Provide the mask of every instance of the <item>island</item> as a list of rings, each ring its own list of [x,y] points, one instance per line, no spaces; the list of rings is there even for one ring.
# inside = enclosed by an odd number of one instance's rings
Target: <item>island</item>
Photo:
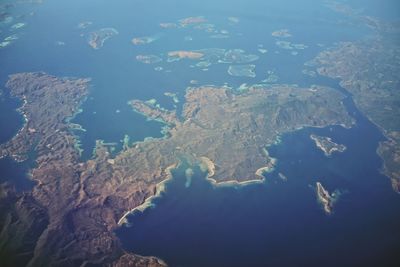
[[[132,43],[135,45],[142,45],[151,43],[155,41],[156,39],[152,37],[137,37],[132,39]]]
[[[6,86],[12,95],[24,101],[20,111],[26,118],[25,124],[14,138],[0,146],[0,157],[9,156],[21,161],[26,159],[32,150],[36,153],[36,165],[31,171],[31,179],[36,182],[32,191],[21,194],[6,186],[0,187],[0,206],[8,219],[1,222],[7,248],[7,262],[12,264],[37,266],[60,265],[80,266],[85,264],[119,266],[165,266],[165,262],[153,257],[145,257],[124,251],[114,232],[131,212],[138,212],[152,205],[152,199],[163,191],[165,183],[171,178],[171,171],[183,158],[195,166],[201,166],[207,171],[209,180],[216,186],[233,186],[264,181],[264,172],[272,170],[276,161],[268,155],[268,147],[276,142],[280,135],[308,126],[323,127],[330,125],[344,125],[349,128],[354,122],[347,112],[342,102],[345,96],[336,90],[327,87],[301,88],[289,85],[265,86],[247,86],[247,90],[241,92],[232,88],[212,86],[189,87],[186,91],[183,108],[180,112],[159,107],[155,101],[132,100],[128,103],[137,112],[151,120],[159,120],[166,125],[164,138],[150,138],[130,145],[127,137],[124,149],[117,153],[112,153],[112,148],[102,141],[97,142],[92,158],[82,162],[79,156],[78,140],[71,129],[70,120],[78,112],[89,91],[89,79],[61,78],[42,73],[20,73],[11,76]]]
[[[252,54],[246,54],[246,51],[241,49],[231,49],[226,51],[221,59],[219,59],[219,63],[239,64],[248,63],[256,61],[259,59],[259,56]]]
[[[268,70],[267,73],[267,78],[261,81],[264,83],[277,83],[279,79],[279,77],[274,71],[270,70]]]
[[[232,76],[241,77],[245,77],[254,78],[256,77],[255,68],[256,66],[252,64],[248,64],[244,65],[230,65],[228,69],[228,74]]]
[[[318,148],[322,150],[327,157],[331,156],[333,152],[343,152],[346,150],[346,146],[345,146],[342,144],[338,144],[332,141],[333,140],[329,137],[320,136],[313,134],[311,134],[310,137],[315,143]]]
[[[137,55],[136,58],[137,61],[147,64],[153,64],[158,63],[162,61],[162,58],[159,57],[155,55]]]
[[[179,20],[179,23],[181,27],[185,27],[198,24],[206,23],[207,21],[204,17],[200,16],[198,17],[190,17]]]
[[[88,43],[93,49],[98,49],[102,47],[103,47],[105,41],[110,38],[118,34],[118,32],[116,29],[112,28],[102,28],[102,29],[92,32],[89,34]]]
[[[324,188],[320,182],[316,182],[316,192],[318,201],[322,206],[326,214],[332,214],[333,210],[333,207],[336,199],[334,194],[330,195],[328,191]]]
[[[133,38],[131,42],[135,45],[144,45],[149,44],[160,39],[163,35],[162,33],[158,33],[151,36],[137,37]]]
[[[170,51],[172,52],[168,52],[168,61],[175,61],[181,59],[195,59],[193,60],[201,59],[204,55],[203,53],[195,51]]]
[[[289,31],[288,29],[280,29],[282,30],[277,30],[271,33],[272,36],[277,37],[283,38],[287,38],[292,36]]]
[[[289,50],[303,50],[307,48],[308,46],[304,44],[295,44],[288,41],[283,41],[279,40],[281,41],[276,41],[276,45],[282,49]],[[296,51],[291,51],[294,52],[298,52]]]

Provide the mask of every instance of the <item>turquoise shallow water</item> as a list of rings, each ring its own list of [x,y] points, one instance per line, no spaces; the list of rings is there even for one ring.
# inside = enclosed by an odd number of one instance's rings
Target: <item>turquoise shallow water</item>
[[[161,137],[161,124],[147,121],[144,117],[131,111],[127,101],[135,98],[145,100],[155,98],[163,106],[171,109],[173,102],[163,94],[168,91],[177,93],[182,105],[184,93],[191,80],[197,80],[201,84],[229,85],[235,88],[244,83],[256,83],[266,78],[268,71],[274,71],[281,83],[294,83],[304,86],[315,84],[329,85],[343,91],[336,82],[320,78],[313,79],[302,74],[303,64],[314,57],[320,51],[340,41],[357,40],[370,34],[368,29],[348,24],[347,18],[324,7],[321,1],[226,1],[185,1],[181,0],[149,1],[120,0],[114,1],[99,0],[46,1],[43,5],[22,5],[10,11],[17,14],[35,11],[36,15],[15,19],[28,23],[19,33],[19,40],[5,49],[0,49],[0,82],[4,85],[9,74],[26,71],[43,71],[59,76],[93,78],[89,97],[82,106],[83,110],[73,121],[82,125],[87,131],[79,133],[83,150],[82,161],[90,157],[96,139],[117,143],[117,151],[125,134],[129,135],[132,142],[140,141],[149,136]],[[177,171],[162,198],[156,201],[156,208],[129,217],[133,227],[119,230],[118,234],[126,250],[145,255],[154,255],[160,257],[173,266],[297,266],[301,265],[350,266],[396,266],[396,252],[399,248],[400,199],[392,190],[388,179],[380,174],[381,161],[375,152],[378,143],[382,138],[377,129],[360,115],[349,100],[347,104],[350,112],[359,120],[357,126],[349,130],[338,127],[319,129],[309,128],[284,135],[280,144],[270,148],[270,153],[279,160],[276,172],[267,176],[265,184],[248,186],[241,188],[213,188],[198,169],[189,188],[185,187],[186,180],[181,170]],[[173,50],[189,50],[215,47],[229,49],[240,48],[261,57],[255,62],[257,78],[235,77],[227,75],[228,64],[211,65],[207,71],[191,67],[193,62],[186,60],[171,63],[163,62],[153,65],[145,65],[135,60],[138,54],[155,54],[165,58],[167,52]],[[175,22],[188,16],[204,16],[220,30],[229,31],[230,39],[212,39],[208,33],[191,29],[161,30],[158,24],[162,22]],[[22,117],[14,110],[20,103],[4,94],[0,103],[0,143],[12,138],[22,124]],[[13,182],[18,188],[28,190],[32,184],[24,177],[28,167],[3,158],[0,162],[0,181]],[[312,187],[319,180],[331,192],[337,189],[344,191],[332,216],[326,216],[317,202]],[[335,141],[347,145],[347,152],[327,158],[314,145],[308,136],[312,133],[329,136]],[[288,28],[293,36],[289,41],[309,46],[296,55],[277,47],[271,31]],[[104,27],[114,27],[120,33],[105,42],[104,47],[95,51],[86,44],[87,33]],[[138,36],[160,36],[159,40],[144,46],[132,46],[131,39]],[[394,12],[375,8],[380,1],[369,1],[365,11],[382,16]],[[83,31],[76,26],[83,21],[93,21],[92,25]],[[239,18],[239,24],[229,25],[230,15]],[[289,178],[284,183],[278,176],[280,171]],[[268,49],[267,54],[260,54],[258,48]],[[2,38],[11,34],[5,30],[0,33]],[[154,71],[155,66],[163,67],[164,71]],[[189,35],[194,41],[184,41]],[[66,45],[56,45],[59,40]]]

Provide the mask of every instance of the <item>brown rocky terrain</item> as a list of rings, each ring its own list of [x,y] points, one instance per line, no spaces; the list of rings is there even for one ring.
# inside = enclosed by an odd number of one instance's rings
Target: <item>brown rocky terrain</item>
[[[335,47],[322,52],[316,57],[313,63],[317,65],[319,74],[334,78],[340,78],[342,86],[352,94],[356,105],[372,122],[378,126],[388,140],[380,142],[377,152],[383,160],[383,173],[391,179],[393,189],[400,193],[400,90],[400,60],[399,56],[400,46],[398,37],[400,33],[398,23],[384,21],[375,17],[367,16],[345,4],[331,0],[326,2],[326,5],[335,11],[343,14],[350,18],[352,23],[368,27],[373,32],[373,36],[362,41],[341,43]]]
[[[341,86],[347,90],[352,94],[356,106],[374,123],[381,129],[387,140],[379,144],[378,153],[384,161],[384,173],[391,178],[394,190],[400,191],[400,90],[400,66],[399,62],[400,46],[388,36],[383,34],[367,40],[354,43],[342,43],[337,47],[323,52],[314,60],[318,67],[319,74],[334,78],[339,78],[341,81]]]
[[[256,172],[269,164],[271,160],[265,150],[281,134],[308,126],[324,127],[328,125],[339,124],[350,127],[353,121],[342,104],[343,94],[327,87],[299,88],[291,86],[256,87],[248,89],[245,93],[239,94],[228,88],[205,87],[189,88],[186,93],[186,102],[180,117],[176,116],[176,112],[156,108],[137,100],[131,102],[132,107],[152,119],[160,119],[168,124],[167,135],[163,138],[144,141],[127,148],[114,157],[101,142],[97,142],[94,158],[80,163],[79,152],[76,148],[76,139],[69,129],[68,119],[77,112],[80,104],[88,92],[88,79],[62,79],[41,73],[23,73],[11,76],[7,86],[13,95],[26,100],[21,110],[26,116],[27,122],[16,137],[1,146],[0,154],[22,160],[30,150],[37,152],[37,165],[32,171],[32,177],[37,183],[31,192],[20,194],[4,186],[0,194],[1,232],[0,255],[8,255],[9,266],[24,264],[31,266],[87,266],[94,264],[113,266],[164,266],[163,262],[155,258],[137,256],[124,251],[113,231],[125,213],[141,205],[157,192],[157,185],[169,177],[169,167],[177,163],[180,157],[188,157],[215,164],[211,171],[216,182],[260,180]],[[13,233],[18,233],[18,238],[8,242]]]

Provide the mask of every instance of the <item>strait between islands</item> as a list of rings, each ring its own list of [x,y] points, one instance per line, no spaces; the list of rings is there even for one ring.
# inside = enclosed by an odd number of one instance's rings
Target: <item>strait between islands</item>
[[[103,264],[113,266],[160,266],[165,265],[161,260],[151,257],[142,257],[124,251],[113,231],[129,211],[142,208],[146,200],[159,193],[165,181],[170,178],[170,170],[178,164],[180,158],[190,159],[193,164],[201,164],[215,184],[235,184],[262,180],[264,172],[272,168],[276,161],[268,156],[267,149],[281,134],[309,126],[320,127],[331,125],[351,126],[354,122],[345,109],[342,102],[345,95],[326,87],[300,88],[288,85],[270,86],[254,86],[241,93],[226,87],[205,86],[187,89],[184,106],[181,115],[174,110],[166,110],[147,102],[136,100],[129,101],[133,109],[150,119],[163,121],[166,126],[164,138],[151,138],[128,147],[113,157],[105,144],[97,142],[93,158],[85,162],[80,161],[77,139],[72,133],[69,121],[79,110],[80,104],[88,93],[89,79],[62,79],[42,73],[21,73],[10,76],[7,86],[12,95],[23,100],[24,104],[20,109],[26,119],[25,124],[15,137],[0,147],[0,157],[10,156],[18,160],[24,160],[30,151],[35,150],[37,166],[32,170],[32,179],[37,182],[32,191],[21,194],[14,192],[10,187],[2,186],[0,192],[0,207],[8,215],[0,223],[2,227],[2,239],[7,244],[0,254],[11,265],[18,264],[36,266],[80,266],[84,264]]]

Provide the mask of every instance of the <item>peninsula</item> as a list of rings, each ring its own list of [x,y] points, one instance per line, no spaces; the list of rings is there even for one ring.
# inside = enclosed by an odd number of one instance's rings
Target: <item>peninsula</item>
[[[288,85],[270,86],[250,86],[243,93],[227,87],[204,86],[188,88],[184,97],[185,101],[182,112],[160,108],[151,101],[133,100],[129,102],[133,109],[149,119],[162,121],[167,125],[164,138],[153,138],[127,146],[116,155],[112,154],[108,145],[97,141],[93,159],[81,162],[76,139],[68,122],[79,110],[80,104],[88,94],[89,80],[59,78],[43,73],[20,73],[10,77],[7,86],[12,95],[25,101],[20,109],[27,121],[15,137],[0,147],[0,156],[11,156],[18,160],[24,160],[32,149],[37,154],[36,163],[31,178],[37,182],[32,191],[21,195],[8,188],[0,187],[0,205],[10,220],[1,222],[3,231],[8,238],[7,263],[31,266],[59,265],[80,266],[86,264],[105,264],[111,266],[165,266],[164,262],[153,257],[144,257],[124,251],[113,231],[122,223],[130,211],[141,210],[149,206],[152,198],[163,190],[164,181],[170,179],[171,167],[179,163],[179,158],[191,158],[207,169],[210,181],[217,185],[243,184],[262,181],[264,172],[272,169],[276,161],[267,154],[268,148],[281,134],[309,126],[323,127],[330,125],[343,125],[350,127],[353,122],[342,103],[344,95],[328,87],[301,88]]]

